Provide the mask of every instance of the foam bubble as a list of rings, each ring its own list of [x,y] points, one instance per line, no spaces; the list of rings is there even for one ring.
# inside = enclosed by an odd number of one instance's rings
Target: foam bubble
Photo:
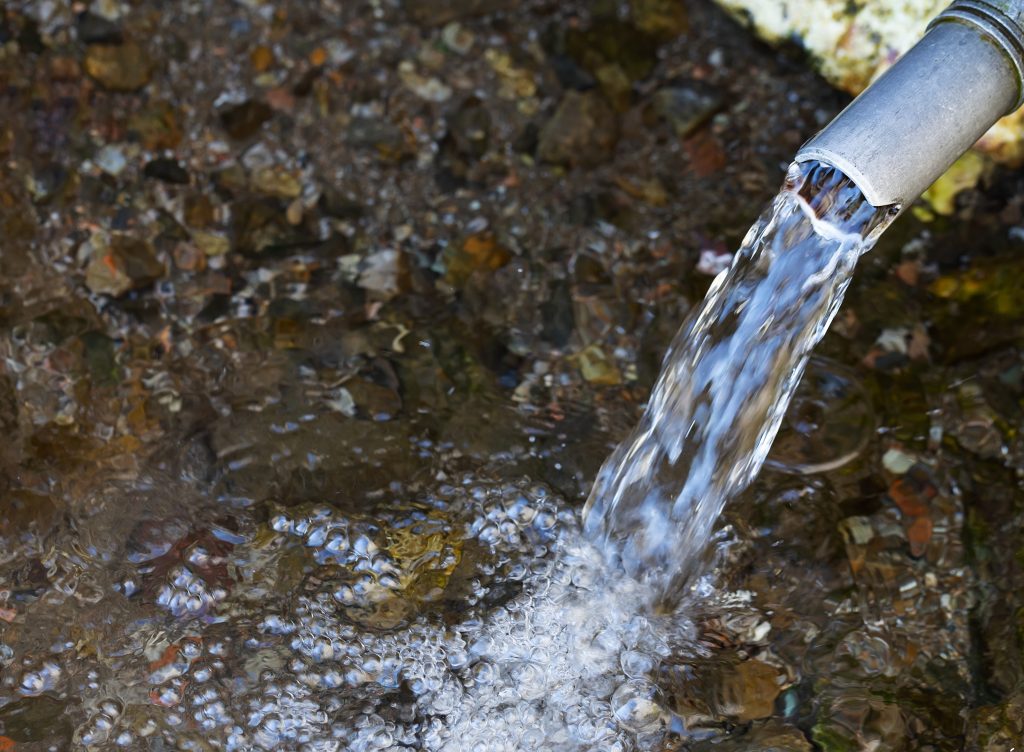
[[[607,557],[582,535],[578,514],[542,484],[465,481],[441,486],[415,500],[393,502],[360,515],[324,505],[283,508],[224,556],[223,567],[234,573],[229,582],[199,551],[163,573],[152,598],[181,624],[182,634],[152,648],[144,674],[150,705],[143,724],[97,698],[96,711],[77,730],[78,738],[103,748],[121,748],[157,734],[168,748],[321,752],[502,752],[623,752],[661,748],[672,723],[668,704],[656,685],[660,664],[689,640],[693,626],[680,614],[650,615],[650,588],[608,567]],[[46,683],[29,671],[24,683],[29,692]]]
[[[411,748],[443,752],[478,750],[630,750],[650,747],[665,734],[669,712],[653,677],[670,644],[684,638],[691,626],[677,614],[655,619],[644,616],[651,594],[644,586],[607,568],[605,556],[582,537],[577,516],[542,485],[477,483],[442,488],[409,518],[381,520],[345,517],[327,507],[281,513],[270,521],[274,531],[301,541],[316,563],[338,567],[318,591],[301,595],[291,613],[267,614],[260,623],[263,634],[284,637],[293,656],[297,656],[295,677],[302,690],[265,691],[267,710],[251,717],[249,737],[257,745],[292,743],[331,735],[352,752]],[[362,706],[327,730],[323,697],[361,698]],[[446,589],[456,591],[457,618],[434,605]],[[411,604],[396,622],[382,605],[394,600]],[[275,703],[286,696],[293,699],[285,716]]]

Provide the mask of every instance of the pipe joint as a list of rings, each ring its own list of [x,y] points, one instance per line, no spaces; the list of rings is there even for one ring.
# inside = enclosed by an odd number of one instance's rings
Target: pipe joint
[[[1018,96],[1009,113],[1024,105],[1024,3],[1019,0],[957,0],[931,22],[929,30],[943,22],[956,22],[972,26],[1001,48],[1010,60],[1017,74]]]

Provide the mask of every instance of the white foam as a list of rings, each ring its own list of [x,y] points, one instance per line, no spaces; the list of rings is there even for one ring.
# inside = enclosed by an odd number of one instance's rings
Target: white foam
[[[272,521],[280,558],[301,545],[312,561],[337,567],[338,578],[296,598],[294,605],[264,616],[259,625],[266,651],[275,653],[285,669],[267,670],[243,698],[223,698],[210,688],[192,712],[207,732],[224,732],[226,750],[261,749],[463,752],[627,751],[654,748],[668,730],[672,714],[654,679],[658,665],[687,639],[692,626],[681,616],[645,617],[651,593],[642,584],[607,569],[604,555],[582,537],[577,516],[542,486],[521,484],[450,487],[430,501],[435,509],[411,524],[410,535],[437,536],[411,567],[407,549],[395,545],[393,530],[411,522],[397,519],[378,526],[372,518],[347,518],[327,507],[276,516]],[[456,619],[439,608],[426,608],[390,632],[348,618],[400,596],[417,574],[461,576],[467,591],[452,597],[469,605]],[[463,562],[453,569],[449,549],[461,549]],[[231,713],[231,706],[245,706],[245,714]]]

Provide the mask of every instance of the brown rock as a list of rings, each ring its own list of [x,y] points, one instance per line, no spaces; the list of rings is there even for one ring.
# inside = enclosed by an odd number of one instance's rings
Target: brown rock
[[[715,679],[715,690],[710,704],[712,710],[717,717],[743,722],[769,717],[773,714],[775,700],[782,690],[782,677],[780,669],[757,660],[747,660],[721,672]]]
[[[402,401],[398,393],[388,387],[377,384],[367,379],[356,377],[345,383],[345,387],[351,396],[359,416],[378,421],[388,420],[394,417],[401,411]]]
[[[153,64],[144,50],[135,42],[127,42],[119,45],[103,44],[90,45],[86,53],[85,68],[88,74],[106,88],[115,91],[136,91],[148,83],[152,74]]]
[[[707,131],[703,131],[696,134],[684,142],[684,147],[689,157],[692,169],[699,177],[707,177],[717,172],[725,167],[727,161],[724,149],[716,137]]]
[[[492,232],[482,232],[468,236],[460,246],[453,246],[446,250],[445,255],[446,271],[445,280],[456,287],[462,287],[473,273],[479,270],[493,271],[502,267],[511,259],[511,253],[499,244]]]
[[[257,100],[249,100],[240,104],[229,107],[220,113],[220,121],[230,137],[237,140],[243,140],[254,136],[259,130],[263,123],[270,119],[273,114],[272,108],[264,102]]]
[[[131,116],[128,126],[129,130],[135,134],[146,149],[152,151],[176,148],[182,139],[182,131],[178,121],[178,115],[173,105],[165,101],[155,101]]]
[[[976,750],[980,752],[996,752],[1013,749],[1024,737],[1024,690],[1019,690],[998,705],[981,707],[971,712],[968,722],[968,741],[965,749]]]
[[[688,138],[711,118],[722,106],[724,100],[718,90],[702,82],[693,81],[685,85],[662,88],[653,94],[651,102],[653,114],[668,123],[679,138]]]
[[[541,161],[568,166],[595,166],[612,158],[618,136],[618,124],[614,113],[604,97],[599,93],[569,91],[565,96],[553,116],[542,128],[539,137],[537,155]]]
[[[274,54],[271,48],[265,45],[258,45],[250,54],[250,62],[255,72],[262,73],[268,70],[274,64],[275,60]]]
[[[615,386],[622,383],[621,373],[614,361],[609,358],[600,345],[594,344],[580,352],[578,356],[578,361],[581,373],[587,382],[600,386]]]
[[[686,31],[688,26],[688,19],[685,5],[682,0],[632,0],[633,17],[637,27],[646,32],[664,38],[675,36]]]
[[[115,236],[108,247],[102,249],[94,255],[86,270],[86,285],[94,293],[111,295],[116,297],[122,295],[130,290],[148,285],[163,276],[165,269],[163,264],[156,255],[155,249],[149,242],[126,236]]]

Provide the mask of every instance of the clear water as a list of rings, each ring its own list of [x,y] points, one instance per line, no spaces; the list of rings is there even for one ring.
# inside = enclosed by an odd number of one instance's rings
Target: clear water
[[[836,315],[860,254],[867,251],[896,214],[891,208],[877,209],[867,202],[853,183],[837,170],[812,162],[791,167],[783,190],[748,233],[730,268],[716,278],[702,306],[680,331],[664,359],[662,372],[639,425],[603,465],[588,501],[585,530],[632,574],[668,598],[693,574],[726,501],[748,485],[762,467],[810,354]]]
[[[304,752],[559,752],[661,750],[708,733],[685,709],[678,678],[699,658],[708,659],[685,599],[667,608],[650,607],[694,567],[724,500],[747,482],[761,463],[809,351],[832,319],[856,259],[889,216],[872,210],[842,176],[819,166],[792,170],[785,190],[750,235],[732,269],[717,281],[697,319],[676,340],[642,425],[603,469],[583,527],[578,510],[541,484],[445,470],[451,458],[423,443],[407,449],[436,470],[412,492],[397,484],[368,501],[352,493],[352,503],[240,506],[227,517],[207,511],[214,490],[201,453],[185,451],[188,463],[170,477],[160,472],[97,489],[76,524],[46,540],[26,539],[60,588],[18,607],[21,627],[0,632],[0,705],[5,733],[32,750],[298,750]],[[312,451],[332,417],[311,414],[286,432],[272,431],[274,451]],[[717,715],[729,717],[730,698],[724,697]]]

